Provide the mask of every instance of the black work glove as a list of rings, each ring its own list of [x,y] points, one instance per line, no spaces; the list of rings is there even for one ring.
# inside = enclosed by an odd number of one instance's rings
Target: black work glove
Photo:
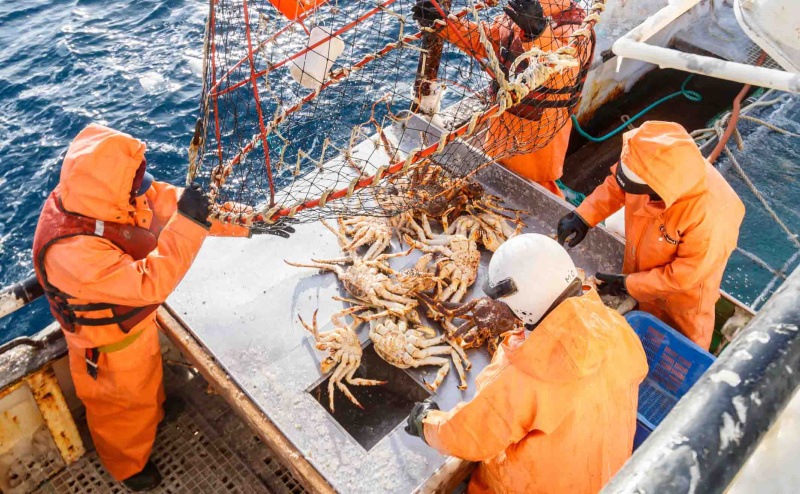
[[[431,0],[417,0],[415,4],[412,8],[413,18],[420,26],[429,28],[433,26],[434,22],[444,18]],[[447,16],[448,13],[441,4],[442,3],[437,2]]]
[[[410,435],[418,437],[425,441],[423,420],[431,410],[439,410],[439,407],[437,403],[430,399],[426,399],[424,402],[416,402],[407,420],[407,424],[405,428],[405,432]]]
[[[211,224],[208,219],[211,203],[209,198],[204,192],[199,184],[194,183],[185,188],[178,202],[177,206],[178,212],[209,229]]]
[[[601,273],[596,273],[595,278],[603,283],[599,285],[598,284],[597,289],[600,294],[605,295],[619,296],[628,294],[625,282],[626,282],[626,276],[622,275]]]
[[[538,37],[544,30],[547,26],[547,20],[544,15],[543,9],[538,0],[509,0],[508,4],[504,9],[505,14],[516,24],[517,24],[528,39],[532,40]]]
[[[557,226],[557,241],[563,246],[566,241],[570,239],[568,246],[571,248],[576,246],[584,239],[590,228],[588,224],[575,212],[571,212],[560,219]]]
[[[284,238],[289,238],[291,234],[295,233],[295,229],[290,225],[298,223],[298,220],[292,218],[284,217],[271,224],[260,223],[256,224],[251,227],[251,232],[253,235],[266,234],[278,236]]]

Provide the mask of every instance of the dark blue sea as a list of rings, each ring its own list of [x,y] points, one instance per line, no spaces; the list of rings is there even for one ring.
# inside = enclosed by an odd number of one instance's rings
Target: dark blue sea
[[[132,134],[147,143],[148,165],[159,179],[181,185],[186,169],[186,152],[197,117],[202,67],[201,53],[208,2],[201,0],[3,0],[0,4],[0,287],[32,275],[30,248],[39,210],[46,195],[57,183],[61,159],[71,139],[89,122],[99,122]],[[51,321],[41,301],[22,313],[0,321],[0,342],[20,335],[35,333]]]
[[[202,68],[201,51],[208,0],[5,0],[0,3],[0,286],[6,286],[32,274],[30,247],[41,203],[57,182],[61,159],[71,139],[89,122],[99,122],[132,134],[147,143],[149,169],[161,180],[181,185],[187,164],[186,152],[198,113]],[[798,162],[798,141],[746,124],[743,133],[754,136],[739,158],[761,191],[794,233],[800,231],[800,166]],[[798,264],[795,247],[764,210],[741,178],[722,162],[725,173],[746,204],[748,210],[739,244],[775,268],[789,271]],[[741,254],[734,253],[722,287],[748,304],[759,307],[782,280]],[[41,301],[0,322],[0,343],[17,336],[34,333],[52,321]],[[779,125],[800,133],[800,105],[796,98],[760,111],[761,118],[775,118]]]

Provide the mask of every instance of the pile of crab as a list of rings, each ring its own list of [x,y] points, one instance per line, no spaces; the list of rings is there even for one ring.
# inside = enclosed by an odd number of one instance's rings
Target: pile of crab
[[[320,333],[316,310],[310,323],[300,317],[300,322],[313,335],[317,349],[327,353],[320,365],[322,373],[332,372],[328,384],[329,406],[334,411],[334,385],[356,406],[362,407],[346,385],[367,386],[385,384],[381,381],[354,377],[361,363],[362,349],[356,331],[362,324],[369,323],[369,337],[377,354],[389,364],[403,369],[430,366],[439,368],[434,380],[424,384],[434,393],[454,365],[459,376],[461,390],[467,387],[465,372],[472,367],[464,350],[488,344],[489,352],[493,353],[498,340],[496,328],[490,335],[486,327],[514,329],[518,321],[504,304],[495,304],[484,298],[461,303],[477,278],[482,249],[494,252],[505,240],[523,231],[522,212],[504,207],[501,199],[487,194],[477,182],[468,177],[456,179],[447,177],[438,165],[429,164],[412,172],[411,186],[402,193],[422,195],[419,202],[424,205],[391,218],[375,217],[338,218],[338,227],[322,222],[337,238],[345,256],[336,259],[314,260],[310,263],[286,262],[292,266],[317,268],[335,273],[350,297],[333,297],[350,305],[330,318],[334,328]],[[388,260],[409,255],[416,250],[422,255],[412,267],[399,271],[390,267]],[[439,323],[440,329],[426,326],[420,316],[420,309],[424,309],[429,318]],[[394,238],[401,247],[399,252],[390,252]]]

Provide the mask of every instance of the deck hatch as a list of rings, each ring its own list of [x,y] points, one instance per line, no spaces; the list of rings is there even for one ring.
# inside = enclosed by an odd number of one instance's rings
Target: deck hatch
[[[328,384],[330,377],[308,391],[345,431],[361,446],[368,451],[407,417],[415,402],[430,398],[430,393],[408,374],[403,370],[390,365],[378,356],[371,344],[364,349],[360,369],[356,372],[355,377],[387,381],[387,384],[378,386],[361,386],[347,385],[351,392],[364,408],[360,409],[348,400],[337,388],[334,393],[335,413],[329,410]]]

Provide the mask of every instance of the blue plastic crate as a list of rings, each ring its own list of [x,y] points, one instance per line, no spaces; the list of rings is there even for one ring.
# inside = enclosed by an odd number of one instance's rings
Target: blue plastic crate
[[[714,361],[715,357],[695,344],[680,333],[649,313],[633,310],[624,316],[642,341],[649,367],[648,375],[640,387],[636,434],[634,441],[634,449],[639,446],[660,423],[683,395],[687,392]]]

